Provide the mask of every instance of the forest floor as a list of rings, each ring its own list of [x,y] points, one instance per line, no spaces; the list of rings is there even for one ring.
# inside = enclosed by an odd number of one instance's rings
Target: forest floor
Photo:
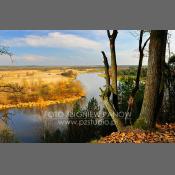
[[[114,132],[108,136],[104,137],[97,141],[97,143],[139,143],[175,143],[175,123],[170,123],[172,124],[157,124],[156,127],[155,131],[151,131],[133,130],[127,130],[123,132]]]

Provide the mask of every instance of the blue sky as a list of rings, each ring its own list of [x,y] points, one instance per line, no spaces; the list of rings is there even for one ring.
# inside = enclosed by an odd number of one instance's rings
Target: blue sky
[[[103,63],[101,54],[101,50],[105,51],[108,57],[110,57],[109,46],[107,35],[105,30],[0,30],[0,46],[8,46],[10,50],[14,55],[13,57],[14,61],[13,65],[102,65]],[[131,33],[135,31],[119,30],[118,36],[116,41],[116,45],[117,61],[119,65],[134,65],[138,64],[138,41]],[[12,64],[8,56],[0,55],[0,65],[12,65]],[[147,58],[144,59],[144,64],[148,63],[147,62]]]

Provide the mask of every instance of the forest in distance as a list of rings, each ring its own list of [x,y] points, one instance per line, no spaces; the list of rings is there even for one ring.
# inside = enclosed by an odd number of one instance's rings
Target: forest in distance
[[[128,30],[66,31],[27,31],[0,31],[1,40],[0,51],[0,142],[6,143],[93,143],[97,144],[106,143],[175,143],[175,44],[174,31],[168,30]]]

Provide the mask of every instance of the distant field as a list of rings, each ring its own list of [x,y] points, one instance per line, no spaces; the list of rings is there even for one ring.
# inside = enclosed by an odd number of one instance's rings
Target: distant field
[[[71,69],[78,70],[98,70],[96,71],[101,70],[105,69],[104,68],[104,66],[103,65],[97,66],[93,65],[95,66],[0,66],[0,71],[15,70],[43,70],[41,71],[56,70],[54,69],[59,70]],[[120,65],[119,64],[118,69],[128,69],[130,67],[137,67],[135,66],[124,65]]]

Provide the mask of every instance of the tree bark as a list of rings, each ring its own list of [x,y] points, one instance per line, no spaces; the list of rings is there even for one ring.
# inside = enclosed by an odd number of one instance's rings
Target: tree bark
[[[114,123],[117,128],[118,131],[122,131],[124,128],[123,122],[121,120],[117,114],[118,114],[113,105],[109,99],[105,94],[103,97],[103,102],[105,106],[109,113],[109,114],[111,117]]]
[[[105,69],[105,73],[106,85],[108,89],[110,86],[110,79],[109,70],[109,66],[108,61],[106,55],[104,51],[102,51],[102,53],[104,61],[103,60],[104,63]]]
[[[110,32],[111,31],[107,30],[108,37],[110,42],[110,46],[111,58],[111,74],[112,84],[111,82],[112,90],[112,101],[116,111],[119,111],[118,104],[118,96],[117,81],[117,64],[116,59],[115,44],[115,40],[117,36],[118,32],[117,30],[113,30],[113,32],[111,35]]]
[[[118,130],[118,131],[122,131],[124,127],[123,123],[121,119],[117,114],[118,114],[113,104],[112,102],[111,104],[110,98],[112,89],[111,91],[111,87],[110,82],[109,67],[108,60],[104,52],[102,50],[103,60],[104,58],[105,71],[106,87],[106,89],[104,90],[100,89],[101,91],[101,95],[100,95],[104,104],[104,105],[109,113],[109,114],[111,117],[115,125]]]
[[[167,38],[167,30],[152,30],[151,32],[149,50],[148,68],[147,75],[147,79],[145,88],[144,97],[143,103],[139,119],[136,121],[135,126],[144,129],[151,129],[155,127],[156,120],[157,118],[157,114],[160,106],[159,102],[160,98],[159,96],[162,91],[162,83],[163,70],[165,59],[166,46]]]

